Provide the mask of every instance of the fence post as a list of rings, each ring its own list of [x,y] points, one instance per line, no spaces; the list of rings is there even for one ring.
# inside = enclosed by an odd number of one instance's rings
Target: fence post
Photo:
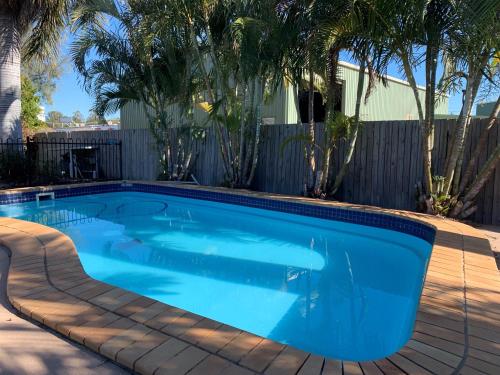
[[[122,148],[122,141],[120,139],[119,143],[119,146],[120,162],[120,180],[123,180],[123,165]]]

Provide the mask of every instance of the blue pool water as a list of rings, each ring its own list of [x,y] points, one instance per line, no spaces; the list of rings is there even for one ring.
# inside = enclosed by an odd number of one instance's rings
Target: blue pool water
[[[70,236],[74,242],[86,272],[92,277],[241,329],[321,355],[346,360],[372,360],[392,354],[405,344],[411,334],[431,248],[429,243],[416,237],[390,230],[233,205],[149,193],[122,192],[63,198],[47,202],[32,202],[0,206],[0,215],[28,220],[54,227]]]

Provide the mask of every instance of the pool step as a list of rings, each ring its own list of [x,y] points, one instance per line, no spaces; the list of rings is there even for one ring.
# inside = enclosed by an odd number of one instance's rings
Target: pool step
[[[55,195],[54,192],[45,192],[41,193],[37,193],[36,196],[36,201],[38,202],[42,201],[53,200],[55,199]]]

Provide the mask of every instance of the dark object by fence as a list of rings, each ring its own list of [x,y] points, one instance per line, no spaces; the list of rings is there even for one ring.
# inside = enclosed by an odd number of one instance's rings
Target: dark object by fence
[[[27,137],[26,141],[20,140],[0,140],[0,181],[6,186],[18,186],[40,184],[73,183],[77,182],[115,180],[122,179],[122,142],[110,139],[63,139],[31,138]]]

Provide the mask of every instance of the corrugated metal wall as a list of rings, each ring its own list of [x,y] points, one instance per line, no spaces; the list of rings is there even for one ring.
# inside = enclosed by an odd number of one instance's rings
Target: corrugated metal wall
[[[121,129],[148,129],[148,122],[146,114],[143,106],[138,103],[133,102],[129,103],[120,110],[120,115]],[[180,111],[177,104],[171,106],[170,114],[172,122],[175,126],[176,124],[180,124],[181,120]],[[195,120],[201,125],[206,119],[207,115],[200,109],[195,109]]]
[[[411,120],[419,119],[413,93],[410,87],[402,81],[388,76],[388,84],[386,88],[380,82],[372,93],[366,105],[362,102],[361,111],[361,120],[366,121]],[[297,124],[297,116],[292,87],[282,87],[271,101],[263,106],[263,117],[267,118],[276,124]],[[343,110],[346,115],[353,116],[355,109],[358,74],[357,66],[341,62],[339,77],[343,84]],[[147,120],[142,106],[135,104],[128,104],[120,111],[121,129],[142,129],[147,128]],[[436,104],[436,114],[448,114],[448,97],[443,97]],[[204,122],[207,115],[200,110],[196,110],[195,117],[200,124]],[[177,106],[173,105],[172,110],[172,118],[175,123],[180,121]],[[420,96],[423,104],[425,97],[425,91],[420,88]],[[365,91],[369,80],[365,78]]]
[[[410,87],[402,81],[388,76],[387,87],[383,86],[381,82],[379,82],[365,105],[364,100],[364,95],[361,107],[361,117],[362,121],[414,120],[418,119],[418,114],[413,93]],[[342,104],[343,112],[349,116],[353,116],[355,111],[358,77],[358,67],[350,64],[341,62],[339,70],[339,80],[343,83]],[[289,101],[287,123],[292,124],[297,122],[297,116],[293,100],[293,95],[287,95],[293,91],[288,89],[288,93],[279,93],[284,99]],[[435,114],[448,114],[448,97],[443,97],[436,103]],[[425,103],[425,91],[422,87],[419,91],[422,103]],[[368,85],[368,78],[366,74],[364,85],[364,91],[365,93]]]
[[[361,119],[365,121],[407,120],[414,120],[418,119],[418,114],[413,93],[409,86],[396,80],[389,78],[385,88],[380,81],[370,96],[366,105],[363,102],[361,108]],[[356,95],[358,79],[358,70],[353,68],[342,66],[345,95],[345,114],[350,116],[354,115],[356,99]],[[445,97],[437,103],[435,110],[437,114],[448,114],[448,99]],[[421,102],[425,103],[425,90],[421,89],[419,90]],[[369,81],[365,76],[364,92],[365,92]]]
[[[293,92],[284,90],[267,102],[262,109],[264,118],[272,119],[273,123],[276,124],[288,123],[288,110],[287,106],[291,104],[295,112],[295,106],[293,100]],[[143,106],[133,102],[126,105],[121,109],[120,114],[121,129],[144,129],[148,128],[148,121]],[[206,123],[208,115],[201,109],[195,109],[195,119],[200,126]],[[178,105],[174,104],[171,108],[170,112],[173,123],[176,124],[180,123],[180,110],[178,109]],[[287,99],[285,95],[290,95],[290,100],[285,100]]]

